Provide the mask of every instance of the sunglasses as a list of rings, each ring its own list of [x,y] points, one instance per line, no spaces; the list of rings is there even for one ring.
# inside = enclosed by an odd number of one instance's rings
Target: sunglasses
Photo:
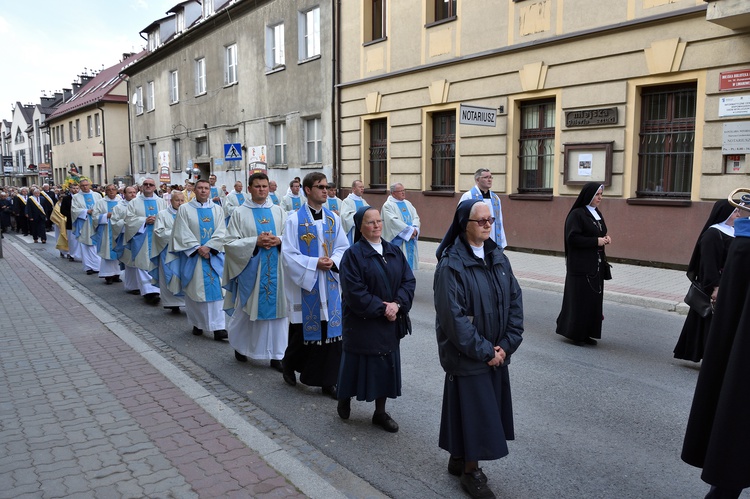
[[[487,226],[492,225],[495,221],[495,217],[489,217],[491,218],[481,219],[468,219],[468,221],[475,222],[479,225],[482,226]]]

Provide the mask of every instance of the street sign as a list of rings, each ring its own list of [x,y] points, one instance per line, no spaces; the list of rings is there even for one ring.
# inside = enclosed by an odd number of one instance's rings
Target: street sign
[[[496,108],[490,108],[471,106],[461,104],[459,112],[459,123],[469,125],[495,127],[497,110]]]
[[[224,161],[242,161],[242,149],[240,143],[230,143],[228,144],[224,144]]]

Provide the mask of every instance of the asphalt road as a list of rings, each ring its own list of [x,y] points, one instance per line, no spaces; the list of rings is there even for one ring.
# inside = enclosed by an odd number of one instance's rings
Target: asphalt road
[[[498,461],[480,463],[497,495],[512,498],[673,498],[702,497],[708,491],[697,470],[678,459],[698,370],[696,365],[672,359],[671,352],[685,317],[672,313],[605,302],[603,340],[595,347],[576,347],[554,334],[554,325],[561,301],[560,293],[525,289],[525,337],[510,366],[517,440],[510,443],[510,456]],[[437,447],[443,379],[435,345],[431,270],[417,273],[418,288],[412,314],[414,334],[402,342],[403,397],[388,403],[388,410],[401,427],[398,434],[388,434],[370,424],[374,404],[353,401],[351,419],[342,422],[336,414],[336,402],[305,386],[290,387],[264,362],[237,363],[228,344],[192,336],[184,314],[172,315],[160,307],[147,306],[140,297],[125,294],[120,286],[105,286],[102,280],[82,273],[80,264],[57,258],[51,246],[33,251],[89,290],[113,312],[119,312],[129,327],[285,448],[351,497],[386,495],[400,498],[463,497],[457,479],[446,473],[448,454]]]

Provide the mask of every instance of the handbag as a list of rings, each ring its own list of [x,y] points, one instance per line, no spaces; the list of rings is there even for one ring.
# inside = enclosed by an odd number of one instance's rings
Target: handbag
[[[713,309],[710,298],[695,282],[691,282],[691,285],[685,297],[684,302],[702,318],[706,318],[712,313]]]

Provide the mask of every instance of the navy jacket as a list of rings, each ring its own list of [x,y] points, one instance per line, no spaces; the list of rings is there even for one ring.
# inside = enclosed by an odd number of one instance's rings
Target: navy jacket
[[[392,244],[382,240],[383,256],[376,252],[363,237],[348,249],[343,256],[340,267],[340,280],[342,289],[343,315],[343,350],[356,354],[377,355],[392,352],[398,348],[399,340],[396,330],[396,322],[389,321],[384,317],[385,308],[384,301],[397,301],[401,306],[401,312],[408,312],[411,308],[416,282],[413,274],[401,250]],[[388,278],[392,295],[388,291],[383,278],[384,274]]]
[[[436,314],[436,332],[441,365],[446,373],[459,376],[479,374],[490,369],[487,364],[494,356],[494,346],[500,346],[506,353],[505,365],[509,364],[511,356],[522,342],[523,324],[522,293],[508,260],[500,248],[490,239],[485,242],[485,260],[477,259],[463,238],[459,236],[445,252],[437,265],[434,277],[434,299]]]

